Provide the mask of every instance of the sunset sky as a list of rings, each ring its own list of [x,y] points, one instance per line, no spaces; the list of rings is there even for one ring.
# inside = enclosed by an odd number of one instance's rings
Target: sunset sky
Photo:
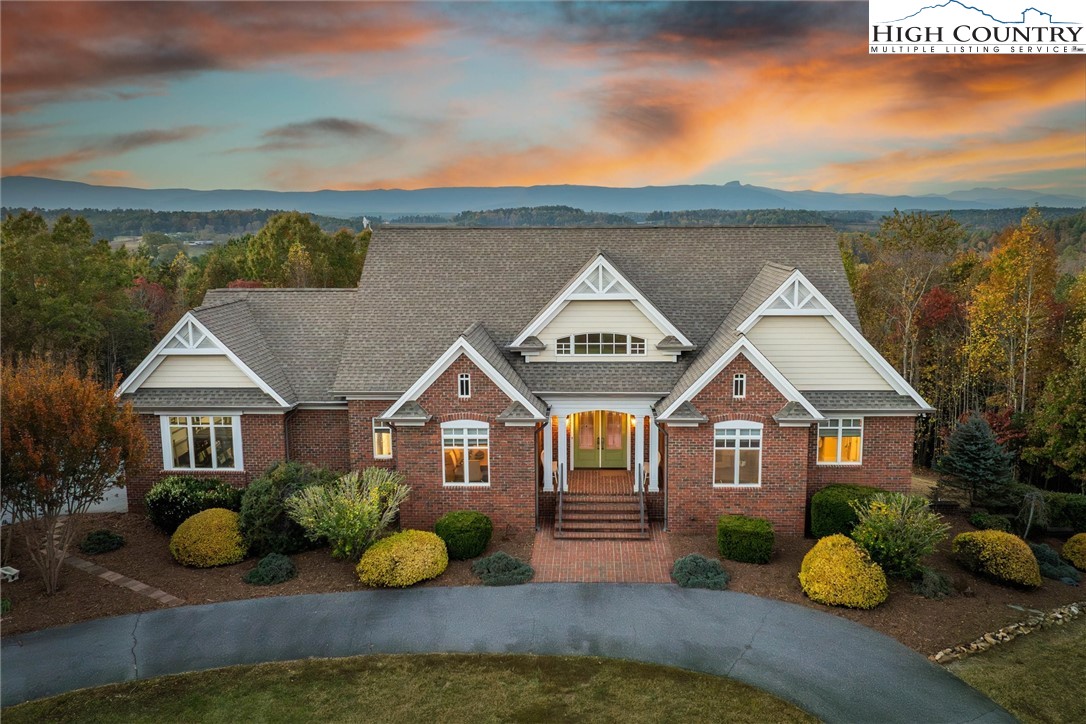
[[[199,188],[348,189],[555,184],[568,183],[619,186],[741,182],[780,188],[879,193],[938,193],[981,186],[1007,186],[1086,196],[1086,56],[868,56],[866,2],[558,4],[430,3],[26,3],[2,2],[2,174],[31,175],[114,185]]]

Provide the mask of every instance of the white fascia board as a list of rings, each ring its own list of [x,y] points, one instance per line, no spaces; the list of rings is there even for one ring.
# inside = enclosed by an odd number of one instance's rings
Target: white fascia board
[[[640,293],[629,279],[612,265],[603,255],[599,254],[594,261],[585,268],[541,313],[537,315],[509,346],[516,347],[523,343],[525,339],[536,334],[543,328],[572,300],[629,300],[665,335],[673,335],[685,345],[692,345],[691,341],[677,328],[645,297]],[[601,266],[609,272],[628,289],[629,293],[590,295],[574,292],[587,278]]]
[[[817,421],[825,418],[750,341],[744,337],[735,342],[730,349],[715,362],[675,401],[656,419],[664,421],[684,402],[690,401],[714,379],[718,376],[723,369],[742,353],[755,367],[787,400],[798,402]]]
[[[431,366],[421,377],[382,414],[381,418],[388,418],[394,415],[406,402],[415,400],[436,381],[439,376],[452,365],[452,363],[462,355],[467,356],[493,382],[511,399],[520,403],[527,409],[535,413],[532,420],[545,420],[545,416],[538,411],[535,406],[508,382],[462,335]]]
[[[826,308],[824,312],[811,313],[815,316],[826,316],[831,324],[898,394],[908,395],[924,409],[932,408],[922,397],[840,312],[800,271],[796,270],[745,320],[736,328],[739,332],[745,334],[753,327],[761,316],[776,316],[768,308],[781,292],[796,280],[800,281],[810,290],[813,297]],[[787,317],[797,314],[790,310]]]
[[[269,385],[252,370],[245,363],[202,324],[190,311],[185,313],[179,321],[132,373],[126,381],[118,390],[117,395],[136,391],[153,369],[159,365],[165,357],[174,355],[172,350],[166,349],[166,345],[182,327],[186,323],[190,323],[206,336],[218,349],[218,353],[225,356],[255,384],[279,404],[286,408],[292,407]],[[192,354],[186,350],[180,354]]]

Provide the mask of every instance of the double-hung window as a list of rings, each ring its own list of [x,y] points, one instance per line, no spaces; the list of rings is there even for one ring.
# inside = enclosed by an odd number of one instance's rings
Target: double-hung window
[[[162,434],[163,468],[180,470],[191,469],[242,469],[240,417],[219,415],[203,416],[197,415],[161,416]]]
[[[392,459],[392,429],[389,425],[374,418],[372,422],[374,459]]]
[[[471,398],[471,378],[470,373],[460,373],[458,376],[458,398]]]
[[[466,485],[485,486],[489,485],[489,425],[468,419],[441,423],[442,441],[443,481],[446,486]]]
[[[733,375],[733,397],[737,399],[745,398],[746,394],[746,375],[742,373]]]
[[[763,424],[749,421],[726,421],[714,424],[714,486],[753,486],[760,485],[762,434]]]
[[[819,422],[818,429],[817,462],[821,464],[848,464],[857,465],[861,463],[862,455],[863,418],[830,418]]]

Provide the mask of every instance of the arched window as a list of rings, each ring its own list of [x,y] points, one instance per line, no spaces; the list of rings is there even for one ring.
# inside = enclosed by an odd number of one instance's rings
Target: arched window
[[[647,352],[644,338],[615,333],[584,333],[560,338],[556,340],[556,355],[582,356],[595,355],[643,355]]]

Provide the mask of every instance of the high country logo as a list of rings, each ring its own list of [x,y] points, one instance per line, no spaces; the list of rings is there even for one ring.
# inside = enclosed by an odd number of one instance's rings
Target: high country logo
[[[1030,0],[947,0],[939,4],[920,5],[916,0],[869,0],[870,31],[869,53],[998,53],[1023,54],[1086,53],[1086,4],[1080,0],[1037,0],[1043,7],[1023,4]]]

